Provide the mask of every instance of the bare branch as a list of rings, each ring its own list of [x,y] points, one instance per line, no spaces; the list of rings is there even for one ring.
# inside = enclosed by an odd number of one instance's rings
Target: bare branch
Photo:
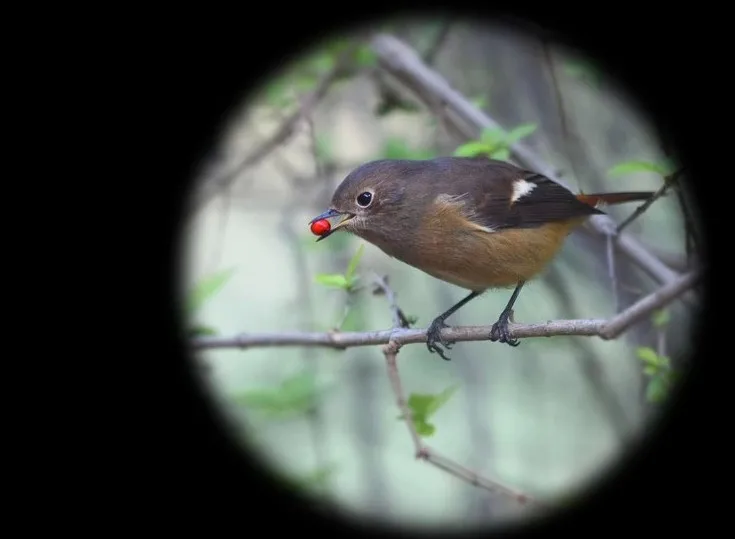
[[[386,344],[392,341],[402,345],[426,342],[427,329],[398,329],[364,332],[291,332],[242,334],[234,337],[197,337],[192,342],[193,349],[305,346],[312,346],[342,349],[350,347]],[[697,284],[701,277],[701,270],[695,270],[685,275],[678,277],[675,281],[660,288],[609,320],[598,319],[562,320],[536,324],[510,324],[510,334],[514,338],[550,337],[555,336],[599,336],[605,339],[615,338],[634,323],[653,311],[660,308]],[[447,340],[461,342],[489,340],[491,326],[458,326],[442,329],[442,336]]]
[[[414,445],[416,458],[423,460],[475,486],[494,492],[501,492],[509,496],[522,505],[531,502],[538,506],[543,507],[537,501],[529,496],[504,485],[492,479],[482,476],[450,459],[441,456],[424,444],[416,428],[412,411],[408,405],[397,365],[397,355],[402,345],[394,338],[395,334],[383,348],[389,378],[401,415],[405,422]],[[402,327],[403,321],[392,290],[388,285],[386,279],[378,277],[376,281],[378,286],[388,299],[394,320],[393,331],[399,331]]]
[[[393,328],[409,328],[411,324],[407,316],[403,312],[397,304],[396,298],[395,294],[388,284],[388,276],[381,277],[376,274],[374,278],[377,289],[374,293],[381,293],[385,294],[388,300],[393,317]]]
[[[380,34],[372,38],[371,45],[377,56],[381,68],[408,88],[432,110],[436,110],[436,104],[440,103],[448,116],[460,124],[471,126],[477,135],[484,128],[500,128],[501,126],[450,86],[446,80],[425,64],[414,50],[391,35]],[[618,234],[616,244],[617,248],[661,284],[674,281],[680,275],[655,257],[635,238],[626,234]],[[559,178],[555,169],[522,143],[516,143],[511,148],[512,157],[524,167],[534,170],[567,187]],[[585,226],[599,234],[615,236],[617,226],[607,215],[597,215],[587,220]]]
[[[653,293],[643,298],[617,315],[600,329],[599,335],[604,339],[611,339],[615,338],[632,325],[651,313],[667,304],[676,297],[697,284],[702,277],[701,272],[695,270],[662,287]]]
[[[663,196],[666,192],[677,180],[680,175],[683,171],[683,168],[664,178],[664,182],[660,188],[655,192],[653,196],[638,207],[635,210],[630,216],[617,226],[617,232],[618,234],[627,226],[646,211],[656,200]]]

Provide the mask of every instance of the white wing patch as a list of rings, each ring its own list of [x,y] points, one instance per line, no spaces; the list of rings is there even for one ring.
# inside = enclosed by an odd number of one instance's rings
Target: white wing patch
[[[536,184],[527,181],[522,179],[518,179],[513,182],[513,186],[511,198],[511,204],[517,202],[521,198],[531,193],[535,188]]]

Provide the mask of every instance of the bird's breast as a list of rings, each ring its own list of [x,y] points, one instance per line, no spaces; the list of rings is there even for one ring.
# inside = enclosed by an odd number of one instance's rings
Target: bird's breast
[[[451,229],[427,236],[422,236],[411,245],[388,254],[439,279],[467,289],[480,291],[490,288],[514,287],[520,281],[528,281],[538,275],[558,252],[572,227],[571,223],[561,222],[548,224],[536,228],[503,230],[492,232],[472,228]]]

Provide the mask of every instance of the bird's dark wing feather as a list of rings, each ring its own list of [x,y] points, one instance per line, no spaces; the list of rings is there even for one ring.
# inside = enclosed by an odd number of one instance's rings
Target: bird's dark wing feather
[[[473,221],[483,226],[497,230],[511,228],[534,228],[550,222],[559,221],[604,213],[580,201],[575,194],[559,184],[540,174],[525,170],[505,162],[480,158],[457,161],[453,163],[453,176],[460,179],[454,184],[452,191],[456,195],[466,193],[468,209]],[[528,193],[513,201],[513,187],[516,180],[525,180],[534,186]]]

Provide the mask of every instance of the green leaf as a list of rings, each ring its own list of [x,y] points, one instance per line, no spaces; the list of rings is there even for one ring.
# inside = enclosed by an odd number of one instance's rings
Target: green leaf
[[[358,66],[365,67],[371,67],[377,65],[377,56],[370,46],[365,45],[358,48],[355,54],[355,61]]]
[[[397,138],[389,138],[385,143],[383,150],[383,157],[387,159],[416,159],[414,160],[428,159],[434,156],[434,152],[426,149],[413,149],[408,146],[405,141]]]
[[[486,144],[492,148],[494,148],[500,144],[505,140],[506,135],[505,131],[500,128],[489,127],[484,129],[481,134],[481,141]]]
[[[506,160],[510,159],[510,152],[508,148],[500,148],[500,149],[493,151],[490,155],[491,158],[498,160]]]
[[[193,338],[200,336],[217,335],[217,331],[209,326],[195,326],[189,329],[189,336]]]
[[[414,423],[418,433],[424,436],[431,436],[435,431],[435,426],[427,421],[431,416],[448,401],[459,386],[454,385],[437,394],[421,394],[413,393],[409,396],[407,404],[412,413]],[[403,419],[402,415],[397,419]]]
[[[670,385],[668,378],[665,374],[657,374],[650,379],[646,389],[646,397],[649,402],[658,403],[663,402],[669,393]]]
[[[331,465],[318,468],[302,476],[291,479],[292,484],[296,487],[302,489],[317,489],[326,487],[330,478],[335,473],[335,466]]]
[[[314,277],[316,282],[325,286],[344,289],[348,288],[349,284],[347,280],[344,275],[340,274],[318,274]]]
[[[230,278],[234,272],[234,268],[230,268],[210,275],[203,278],[199,281],[189,293],[187,309],[191,313],[199,310],[206,300],[210,298],[223,287]]]
[[[470,100],[473,105],[477,108],[479,109],[483,109],[488,106],[486,105],[488,104],[487,99],[485,96],[478,96]]]
[[[250,390],[233,395],[232,399],[235,403],[271,416],[287,417],[306,413],[315,406],[319,397],[324,390],[317,385],[314,375],[306,373],[301,373],[283,381],[279,386],[272,388]]]
[[[422,418],[421,420],[417,421],[414,418],[414,424],[416,428],[417,433],[421,436],[429,437],[435,433],[436,429],[435,425],[432,424]]]
[[[659,372],[659,368],[655,366],[651,365],[646,365],[644,368],[644,374],[648,376],[652,376],[658,373]]]
[[[650,347],[639,347],[636,351],[638,358],[643,361],[646,365],[651,366],[655,368],[661,367],[662,363],[660,358],[658,354]]]
[[[536,131],[539,126],[535,123],[526,123],[518,126],[512,129],[505,137],[505,143],[509,146],[530,135]]]
[[[669,323],[670,319],[670,314],[668,310],[664,308],[654,312],[652,317],[652,321],[655,327],[660,328],[664,327]]]
[[[670,171],[667,165],[663,164],[636,160],[632,160],[617,164],[608,171],[608,174],[612,176],[617,176],[639,172],[652,172],[664,176],[668,175]]]
[[[353,281],[357,267],[362,256],[364,251],[364,244],[361,244],[355,253],[352,257],[349,263],[346,271],[344,276],[349,286],[354,285]]]
[[[438,394],[434,396],[428,406],[427,411],[427,416],[433,415],[436,411],[449,401],[449,400],[453,395],[459,387],[459,385],[455,385],[447,388]]]
[[[487,155],[492,151],[492,146],[484,142],[478,141],[472,141],[459,146],[455,151],[453,155],[457,157],[473,157],[484,154]]]

